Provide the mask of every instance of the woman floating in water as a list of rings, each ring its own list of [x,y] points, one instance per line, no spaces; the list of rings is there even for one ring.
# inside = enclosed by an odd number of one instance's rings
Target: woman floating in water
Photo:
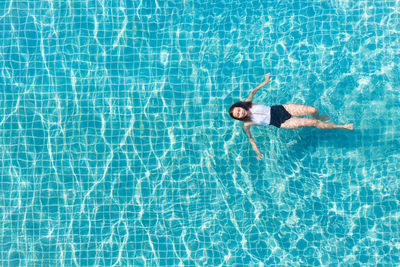
[[[253,125],[272,125],[279,128],[292,129],[296,129],[299,127],[315,127],[321,129],[344,129],[353,130],[353,124],[338,125],[324,121],[329,120],[329,116],[319,116],[318,111],[315,107],[297,104],[287,104],[283,105],[269,106],[254,104],[252,102],[253,97],[257,91],[271,81],[270,75],[269,73],[265,75],[265,81],[255,88],[245,100],[244,102],[238,102],[232,105],[229,110],[229,114],[233,118],[244,122],[244,128],[249,138],[251,145],[257,153],[257,159],[261,160],[263,157],[250,133],[250,127]],[[300,118],[297,116],[305,116],[310,114],[314,119],[304,118]]]

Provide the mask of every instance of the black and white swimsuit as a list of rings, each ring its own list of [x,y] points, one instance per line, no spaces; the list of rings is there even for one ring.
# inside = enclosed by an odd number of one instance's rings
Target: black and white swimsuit
[[[281,105],[269,106],[253,104],[251,108],[250,107],[251,117],[251,121],[256,124],[265,126],[268,125],[272,125],[276,127],[280,128],[281,124],[283,123],[287,120],[291,118],[291,116],[289,112]]]

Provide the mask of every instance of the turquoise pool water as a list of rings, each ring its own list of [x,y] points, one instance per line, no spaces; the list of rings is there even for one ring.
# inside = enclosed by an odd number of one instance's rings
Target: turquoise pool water
[[[337,266],[392,266],[400,263],[400,58],[400,3],[396,1],[305,1],[155,1],[0,1],[0,153],[1,157],[0,190],[0,265],[7,266]],[[266,72],[272,73],[273,81],[256,95],[254,102],[266,104],[302,103],[315,106],[337,123],[354,123],[355,131],[325,131],[314,129],[286,130],[270,127],[251,129],[264,158],[259,163],[240,124],[230,119],[227,110],[231,104],[247,97],[251,89],[261,83]]]

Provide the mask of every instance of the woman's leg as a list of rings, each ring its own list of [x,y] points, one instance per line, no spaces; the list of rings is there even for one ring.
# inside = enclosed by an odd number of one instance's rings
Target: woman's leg
[[[353,130],[353,124],[339,125],[333,123],[317,120],[317,124],[315,126],[316,128],[323,129],[344,129]]]
[[[318,120],[325,121],[329,120],[331,118],[327,115],[321,115],[321,117],[318,113],[318,110],[314,107],[305,105],[297,104],[285,104],[284,107],[292,116],[303,116],[310,115],[314,117],[314,118]]]
[[[283,107],[293,116],[305,116],[307,115],[318,116],[318,110],[314,107],[305,105],[297,104],[284,104]]]
[[[280,128],[291,129],[296,129],[300,127],[315,127],[319,129],[344,129],[353,130],[353,124],[339,125],[333,123],[325,122],[314,119],[292,117],[288,120],[281,124]]]

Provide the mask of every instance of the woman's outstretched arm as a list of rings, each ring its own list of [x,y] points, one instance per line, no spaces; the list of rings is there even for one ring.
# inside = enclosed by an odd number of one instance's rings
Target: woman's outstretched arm
[[[245,101],[247,102],[251,102],[256,92],[271,81],[270,74],[271,73],[269,73],[265,75],[265,81],[259,85],[254,89],[253,89],[248,97]]]
[[[250,132],[250,128],[252,124],[253,125],[252,123],[245,123],[244,126],[245,131],[248,136],[250,142],[254,150],[256,151],[257,155],[257,159],[260,160],[264,157],[262,153],[259,150]]]

